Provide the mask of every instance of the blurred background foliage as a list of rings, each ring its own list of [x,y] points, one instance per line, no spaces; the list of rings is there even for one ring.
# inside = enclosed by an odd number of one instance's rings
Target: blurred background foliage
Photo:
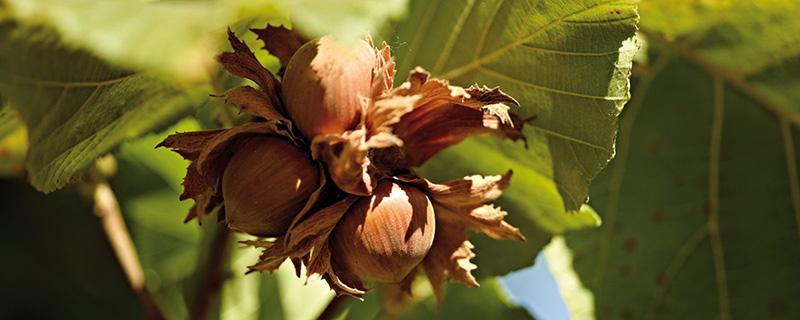
[[[321,314],[333,297],[323,281],[298,279],[288,264],[274,274],[243,274],[259,253],[236,242],[247,236],[227,233],[210,218],[201,225],[182,223],[191,202],[178,202],[186,162],[172,152],[152,148],[169,133],[219,127],[219,123],[246,121],[209,94],[222,92],[242,81],[223,74],[212,58],[226,48],[224,32],[229,27],[255,50],[262,46],[247,28],[286,24],[311,36],[331,34],[344,41],[355,41],[367,31],[392,45],[398,64],[398,84],[415,65],[459,85],[499,86],[520,101],[519,114],[526,118],[527,145],[484,138],[469,139],[432,159],[421,171],[436,182],[471,174],[495,174],[514,169],[513,185],[498,202],[528,238],[527,243],[499,242],[473,236],[481,288],[448,285],[444,304],[438,309],[426,282],[415,283],[413,301],[403,308],[382,305],[381,290],[370,291],[365,302],[348,301],[339,319],[406,318],[520,319],[551,314],[531,307],[520,294],[538,282],[503,284],[501,276],[536,264],[549,267],[572,319],[712,318],[799,318],[800,289],[800,200],[795,137],[800,119],[800,4],[793,0],[735,1],[531,0],[521,1],[433,0],[344,1],[216,0],[176,1],[0,0],[0,209],[7,219],[3,225],[2,318],[146,318],[93,211],[91,186],[96,158],[113,153],[117,172],[109,179],[140,260],[146,284],[167,319],[185,319],[203,313],[210,319],[313,319]],[[257,56],[273,72],[278,60],[258,49]],[[617,116],[630,97],[619,124]],[[510,275],[505,282],[527,279]]]

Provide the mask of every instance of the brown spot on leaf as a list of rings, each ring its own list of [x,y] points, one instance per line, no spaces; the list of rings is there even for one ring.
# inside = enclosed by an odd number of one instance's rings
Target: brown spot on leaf
[[[703,206],[701,212],[702,215],[707,216],[710,214],[711,208],[711,204],[709,199],[706,199],[703,204]]]
[[[778,317],[783,316],[786,312],[787,307],[785,303],[781,300],[776,299],[772,299],[769,304],[768,307],[768,315],[771,317]]]
[[[622,265],[619,267],[619,271],[620,275],[624,278],[626,278],[630,275],[631,271],[631,267],[628,265]]]
[[[657,275],[656,280],[657,285],[661,286],[665,286],[666,285],[668,281],[668,277],[665,272],[661,272]]]
[[[656,154],[660,152],[662,148],[663,144],[663,139],[662,141],[661,137],[655,136],[650,136],[647,142],[647,148],[648,152],[652,154]]]
[[[632,253],[635,252],[638,247],[638,241],[635,239],[626,239],[623,245],[623,249],[628,253]]]
[[[653,213],[652,220],[653,222],[657,224],[659,224],[664,221],[665,213],[663,210],[659,209],[658,209]]]
[[[573,262],[572,260],[573,266],[577,266],[579,264],[583,261],[583,254],[577,253],[576,252],[573,256]]]
[[[613,313],[613,311],[611,307],[607,305],[603,305],[598,307],[598,315],[602,318],[606,318]]]
[[[626,309],[622,311],[621,318],[624,320],[631,320],[633,319],[633,315],[631,311],[628,309]]]

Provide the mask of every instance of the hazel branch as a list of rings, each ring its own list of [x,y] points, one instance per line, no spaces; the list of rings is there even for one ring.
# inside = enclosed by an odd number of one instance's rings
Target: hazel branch
[[[145,278],[138,255],[121,213],[119,205],[115,195],[106,181],[93,183],[93,196],[94,205],[93,210],[95,215],[100,221],[103,230],[111,246],[132,290],[137,296],[144,311],[150,319],[166,319],[157,302],[145,285]]]

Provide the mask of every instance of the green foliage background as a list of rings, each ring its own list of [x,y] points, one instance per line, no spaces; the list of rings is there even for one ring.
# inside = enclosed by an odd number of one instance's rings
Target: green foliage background
[[[481,289],[449,285],[444,305],[439,310],[425,283],[414,286],[415,299],[399,318],[528,318],[530,314],[508,301],[495,278],[528,266],[554,235],[560,237],[546,251],[572,316],[577,319],[706,318],[798,318],[800,291],[800,183],[798,178],[796,125],[800,123],[800,4],[790,0],[737,1],[531,0],[520,1],[436,0],[345,1],[211,0],[184,1],[0,0],[0,175],[0,208],[6,219],[2,229],[4,260],[1,317],[144,318],[104,235],[86,194],[86,176],[99,156],[111,153],[118,163],[111,182],[145,271],[146,284],[169,319],[188,318],[208,265],[210,248],[221,231],[215,223],[183,224],[181,219],[192,203],[177,201],[186,162],[171,152],[152,148],[169,133],[217,127],[219,118],[233,115],[219,100],[208,97],[238,84],[215,66],[212,56],[225,49],[224,30],[229,26],[253,48],[262,47],[246,29],[284,23],[316,37],[328,33],[352,42],[368,31],[391,44],[398,63],[398,83],[416,65],[463,87],[476,83],[499,87],[520,101],[528,145],[482,138],[470,139],[441,153],[421,169],[434,182],[472,174],[497,174],[513,168],[512,186],[498,202],[511,214],[506,219],[524,231],[527,243],[500,242],[474,236]],[[333,297],[324,283],[312,279],[307,286],[286,266],[274,274],[243,275],[246,266],[255,262],[257,252],[234,243],[247,237],[235,234],[223,270],[226,277],[210,317],[222,319],[315,319]],[[385,316],[379,293],[372,291],[363,303],[350,303],[341,318],[360,319]],[[257,57],[274,71],[276,59],[262,50]]]

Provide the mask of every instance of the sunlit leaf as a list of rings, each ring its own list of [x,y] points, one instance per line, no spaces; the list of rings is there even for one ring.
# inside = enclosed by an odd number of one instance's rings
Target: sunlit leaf
[[[444,78],[460,85],[480,84],[500,87],[519,101],[522,107],[517,112],[529,121],[527,134],[532,149],[525,151],[521,145],[505,147],[492,153],[523,160],[522,164],[554,184],[563,201],[553,203],[550,210],[535,214],[557,217],[565,211],[577,211],[586,200],[588,184],[613,155],[618,115],[628,98],[628,76],[633,55],[637,48],[634,38],[637,20],[636,1],[604,1],[594,0],[572,1],[414,1],[407,19],[397,27],[397,32],[388,39],[397,43],[398,73],[402,78],[412,67],[421,66],[431,71],[434,77]],[[464,156],[461,161],[470,162],[476,152],[460,145],[457,150]],[[550,192],[544,192],[545,198],[534,200],[540,202],[553,202]],[[538,190],[525,190],[531,199],[538,197]]]
[[[347,41],[351,41],[363,37],[367,31],[377,32],[387,19],[401,15],[406,7],[406,0],[358,0],[336,1],[305,0],[299,1],[253,0],[156,1],[56,0],[8,0],[9,9],[15,17],[27,23],[42,23],[57,30],[68,44],[89,50],[103,59],[117,65],[136,70],[150,70],[162,76],[185,83],[193,83],[210,79],[215,66],[213,60],[225,38],[225,29],[242,21],[253,19],[279,24],[290,24],[287,14],[291,14],[294,25],[313,37],[330,34]]]
[[[532,319],[531,315],[524,309],[511,303],[495,279],[484,279],[480,288],[471,288],[464,286],[448,286],[444,303],[438,310],[435,300],[432,296],[422,302],[415,305],[399,318],[404,319],[522,319]]]
[[[506,220],[519,227],[528,238],[528,243],[497,242],[475,237],[478,273],[484,275],[498,275],[530,265],[551,234],[599,225],[597,216],[581,209],[589,182],[613,155],[618,113],[628,98],[628,72],[636,45],[633,38],[638,18],[633,1],[573,1],[553,3],[545,1],[464,1],[412,1],[408,16],[387,39],[393,44],[398,63],[398,81],[402,81],[410,68],[421,66],[432,72],[434,77],[446,78],[459,85],[479,84],[498,87],[518,99],[522,107],[514,111],[529,119],[524,131],[528,145],[489,138],[472,139],[446,150],[429,162],[421,171],[429,178],[441,181],[472,174],[497,174],[509,169],[514,171],[511,185],[499,202],[509,215]]]
[[[14,110],[8,107],[0,107],[0,176],[20,176],[24,171],[24,162],[28,147],[27,136],[27,130],[18,113]]]
[[[298,29],[314,37],[325,35],[331,35],[343,41],[348,42],[361,38],[368,32],[375,34],[380,31],[386,21],[391,18],[398,18],[405,13],[407,6],[407,0],[343,0],[339,1],[317,0],[297,0],[295,1],[279,1],[275,3],[288,12]]]
[[[574,268],[573,265],[574,254],[567,246],[563,237],[559,236],[553,239],[543,251],[548,263],[550,272],[556,281],[562,299],[567,307],[570,316],[574,319],[590,319],[594,317],[595,310],[593,293],[584,286]]]
[[[239,246],[233,249],[231,263],[232,277],[227,281],[223,290],[221,313],[221,319],[237,319],[290,319],[307,320],[316,319],[333,297],[333,293],[323,280],[316,278],[312,278],[306,283],[305,279],[297,278],[293,265],[287,261],[274,274],[258,273],[245,275],[244,271],[258,260],[259,252],[249,247]],[[239,235],[236,240],[249,240],[251,236]]]
[[[243,1],[150,1],[56,0],[8,0],[9,8],[15,17],[27,23],[40,23],[56,29],[68,44],[89,50],[103,59],[128,68],[153,70],[172,79],[190,82],[207,79],[214,64],[213,58],[224,38],[225,29],[237,21],[240,13],[264,15],[270,11],[263,0],[249,5]]]
[[[99,156],[110,151],[120,143],[164,126],[184,115],[204,100],[209,89],[204,87],[188,90],[170,85],[149,75],[136,73],[111,67],[87,52],[66,47],[53,32],[39,27],[22,26],[8,19],[0,19],[0,91],[13,108],[19,111],[28,127],[30,148],[27,164],[30,182],[41,191],[50,192],[76,179]]]

